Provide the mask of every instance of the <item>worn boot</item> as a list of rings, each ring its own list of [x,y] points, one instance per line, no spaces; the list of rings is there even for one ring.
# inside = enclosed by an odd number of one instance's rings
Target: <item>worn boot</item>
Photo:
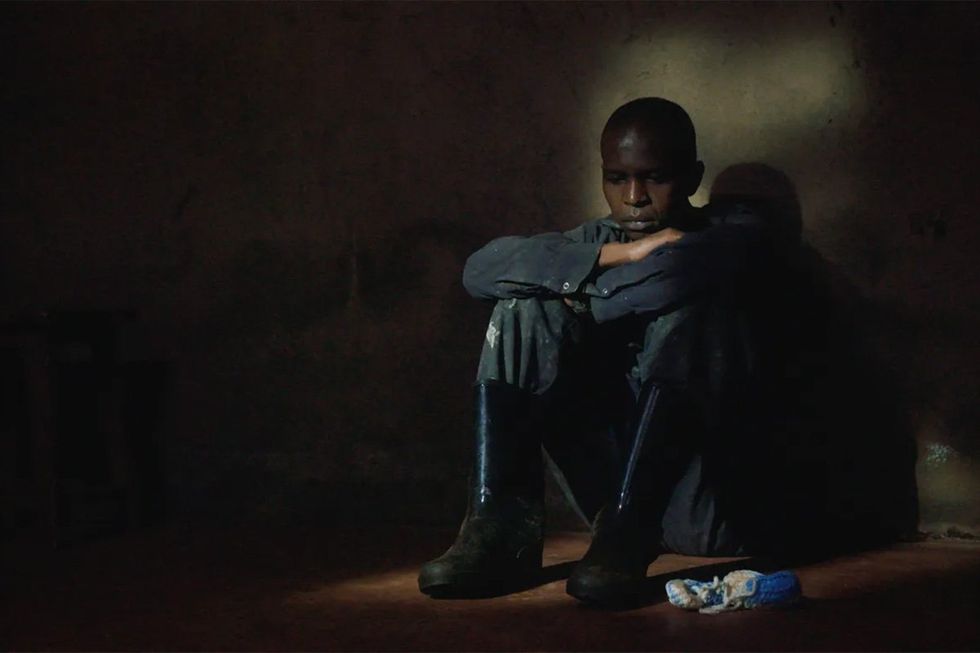
[[[470,476],[469,507],[454,544],[444,555],[423,565],[418,580],[420,591],[435,597],[462,597],[487,595],[515,590],[533,580],[540,572],[542,561],[544,511],[543,504],[543,467],[541,451],[541,438],[535,425],[538,397],[507,384],[478,384],[476,388],[476,450],[474,466]]]
[[[651,384],[641,394],[626,463],[616,499],[602,508],[594,522],[592,542],[586,554],[574,569],[566,584],[567,594],[589,603],[612,606],[637,602],[643,594],[647,568],[660,552],[661,519],[675,482],[683,465],[683,457],[676,448],[665,444],[668,429],[673,428],[672,419],[677,413],[668,392]]]

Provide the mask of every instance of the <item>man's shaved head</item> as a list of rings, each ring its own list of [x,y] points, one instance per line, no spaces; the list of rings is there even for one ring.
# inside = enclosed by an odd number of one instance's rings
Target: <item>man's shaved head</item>
[[[617,109],[608,120],[603,131],[600,146],[603,176],[603,191],[613,219],[621,224],[631,238],[636,239],[669,226],[679,226],[688,222],[692,214],[689,197],[696,192],[702,180],[704,165],[697,158],[694,126],[688,114],[676,103],[660,98],[642,98],[630,102]]]
[[[679,167],[685,167],[697,161],[696,139],[694,126],[687,112],[679,105],[663,98],[647,97],[631,101],[617,108],[607,121],[602,133],[602,140],[620,135],[631,130],[655,142],[659,147],[662,157]]]

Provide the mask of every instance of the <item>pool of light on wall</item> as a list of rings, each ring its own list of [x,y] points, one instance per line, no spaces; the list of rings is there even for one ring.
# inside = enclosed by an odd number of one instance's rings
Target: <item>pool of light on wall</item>
[[[808,36],[802,24],[791,34],[789,28],[747,31],[733,22],[714,31],[679,33],[665,24],[643,36],[609,49],[591,92],[587,124],[597,126],[582,169],[583,204],[596,214],[605,210],[598,181],[600,161],[596,145],[602,124],[615,107],[633,98],[654,95],[675,100],[689,111],[698,131],[699,152],[707,167],[704,184],[692,200],[698,205],[706,203],[712,179],[727,166],[745,161],[760,161],[780,168],[795,179],[803,200],[808,193],[820,201],[819,188],[833,188],[836,198],[856,192],[849,160],[840,160],[840,142],[856,131],[868,108],[862,71],[856,63],[846,32],[811,28]]]

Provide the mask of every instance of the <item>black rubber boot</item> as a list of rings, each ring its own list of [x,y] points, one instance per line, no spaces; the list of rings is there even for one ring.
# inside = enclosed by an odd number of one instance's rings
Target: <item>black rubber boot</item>
[[[544,510],[543,505],[543,467],[540,435],[535,425],[538,421],[536,396],[506,384],[478,384],[476,388],[476,450],[474,467],[470,477],[469,507],[454,544],[444,555],[423,565],[418,578],[419,587],[422,592],[438,598],[460,598],[492,595],[514,591],[530,584],[539,576],[542,562]]]
[[[594,522],[592,543],[584,557],[575,567],[566,584],[567,593],[580,600],[597,605],[616,606],[633,604],[641,599],[644,593],[647,568],[660,552],[661,519],[672,489],[683,467],[683,458],[676,449],[665,445],[667,430],[673,428],[672,420],[677,414],[674,403],[665,390],[652,385],[642,391],[638,405],[638,417],[632,430],[632,441],[616,500],[602,508]]]

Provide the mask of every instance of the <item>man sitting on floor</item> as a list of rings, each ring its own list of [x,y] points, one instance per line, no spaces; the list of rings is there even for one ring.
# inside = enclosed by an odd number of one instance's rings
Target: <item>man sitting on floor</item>
[[[694,126],[679,105],[661,98],[641,98],[621,106],[611,115],[601,135],[603,189],[611,214],[566,232],[496,239],[469,257],[463,275],[464,286],[476,298],[496,300],[477,371],[475,464],[471,475],[469,509],[454,544],[445,554],[421,567],[419,589],[436,597],[472,596],[524,585],[541,569],[543,532],[543,450],[559,470],[577,508],[593,527],[592,544],[567,581],[567,593],[582,600],[606,605],[630,600],[638,594],[650,562],[664,549],[693,555],[740,554],[751,548],[747,530],[729,520],[746,496],[725,486],[734,477],[725,462],[752,422],[754,380],[760,359],[752,312],[764,277],[767,243],[760,221],[747,211],[692,207],[689,200],[701,183],[704,167],[697,157]]]

